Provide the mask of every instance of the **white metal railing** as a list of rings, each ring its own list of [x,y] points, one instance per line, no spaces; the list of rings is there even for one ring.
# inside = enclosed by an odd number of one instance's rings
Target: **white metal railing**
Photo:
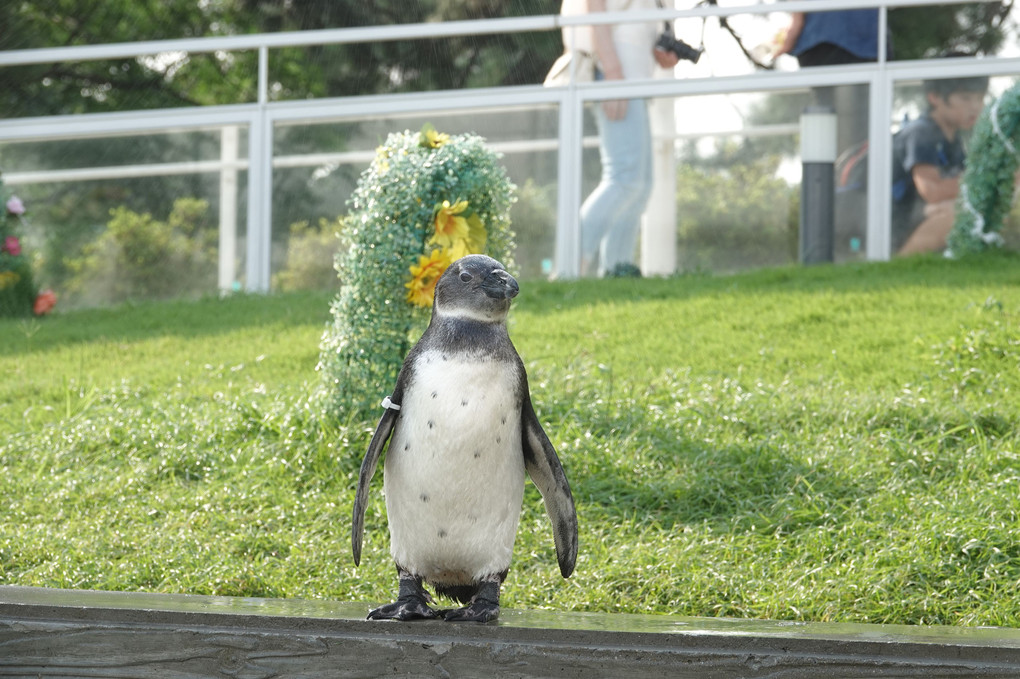
[[[778,4],[758,4],[727,7],[711,6],[574,16],[544,16],[388,26],[48,48],[0,52],[0,67],[55,62],[141,57],[170,52],[259,51],[256,102],[220,106],[0,120],[0,142],[62,139],[244,126],[248,129],[247,161],[225,158],[189,166],[195,171],[248,169],[246,287],[257,292],[269,289],[270,277],[272,169],[303,161],[273,157],[272,132],[277,125],[468,109],[493,110],[503,108],[555,106],[559,109],[557,239],[556,270],[565,277],[577,275],[579,267],[579,207],[581,200],[581,123],[584,104],[609,99],[682,97],[696,95],[778,91],[846,84],[869,84],[870,122],[869,187],[890,186],[891,167],[889,123],[894,83],[928,78],[979,75],[1014,75],[1020,72],[1020,58],[954,59],[888,62],[884,58],[888,8],[948,4],[945,0],[826,0],[825,10],[879,8],[881,56],[877,63],[812,68],[791,72],[764,72],[735,76],[580,83],[557,89],[536,85],[451,91],[341,97],[296,101],[269,101],[269,50],[283,47],[553,30],[584,25],[765,14],[776,12],[819,11],[818,0],[788,0]],[[869,191],[868,207],[867,258],[889,259],[890,191]],[[26,173],[13,173],[14,180],[31,181],[43,179]],[[52,177],[73,178],[78,170],[57,170]],[[169,172],[187,170],[188,164],[162,168]],[[156,164],[145,169],[160,172]]]

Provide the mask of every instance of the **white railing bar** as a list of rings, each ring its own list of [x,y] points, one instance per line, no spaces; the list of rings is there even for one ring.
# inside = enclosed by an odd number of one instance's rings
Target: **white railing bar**
[[[501,88],[449,91],[441,91],[439,95],[463,96],[470,92],[479,94],[470,98],[483,102],[478,105],[464,105],[454,106],[438,104],[438,110],[432,102],[436,96],[420,96],[426,93],[404,93],[384,96],[376,100],[377,106],[371,110],[375,116],[377,111],[394,120],[417,118],[422,114],[440,110],[454,111],[459,115],[479,115],[491,113],[495,110],[502,114],[517,111],[554,110],[560,99],[557,94],[543,94],[538,90],[533,90],[539,97],[528,96],[528,103],[521,103],[520,98],[512,96],[497,105],[493,105],[494,97],[505,93],[508,87]],[[308,124],[343,122],[349,120],[362,120],[363,116],[347,106],[363,101],[366,97],[359,96],[314,100],[318,102],[325,102],[319,115],[302,119],[300,111],[292,111],[294,102],[276,102],[269,107],[275,112],[274,123],[280,127]],[[391,106],[390,99],[407,98],[397,106]],[[309,111],[308,105],[315,102],[301,101],[302,111]],[[333,110],[337,111],[335,115],[328,115]],[[512,86],[517,88],[526,86]]]
[[[1020,57],[954,57],[922,60],[887,62],[885,68],[892,78],[900,82],[904,81],[985,75],[992,76],[1020,75]]]
[[[502,108],[524,108],[558,104],[567,88],[549,88],[534,86],[347,97],[269,103],[265,107],[275,124],[323,123],[382,115],[411,116],[442,110],[472,110],[479,112]],[[0,141],[9,143],[34,139],[60,140],[90,136],[122,136],[143,133],[171,133],[192,130],[215,129],[228,124],[249,124],[262,108],[255,103],[193,108],[71,115],[0,120]],[[746,75],[706,78],[662,79],[584,83],[575,87],[584,101],[620,98],[694,96],[743,92],[789,91],[824,85],[869,83],[876,71],[874,64],[819,67],[790,72],[758,72]],[[1014,75],[1020,72],[1020,58],[997,58],[991,59],[953,58],[888,63],[884,68],[891,79],[897,81],[978,75]]]
[[[56,140],[76,139],[84,137],[106,137],[129,136],[141,133],[171,133],[209,129],[218,129],[225,125],[234,124],[248,125],[260,109],[256,104],[234,104],[230,105],[86,114],[14,118],[0,121],[0,141],[7,143],[37,139]]]
[[[641,98],[791,90],[817,86],[868,83],[879,70],[872,64],[839,66],[820,66],[793,72],[764,71],[746,75],[680,79],[651,79],[639,81],[606,81],[576,84],[578,95],[585,101],[625,98]],[[911,81],[937,77],[944,78],[974,75],[1020,75],[1020,58],[966,59],[937,59],[906,63],[896,69],[891,62],[884,68],[888,76],[893,81]]]
[[[218,159],[214,160],[185,161],[161,163],[92,167],[57,170],[41,170],[3,174],[4,183],[10,185],[19,185],[49,182],[69,182],[111,179],[213,173],[217,173],[227,169],[246,170],[249,164],[244,160],[226,163]]]
[[[245,158],[234,161],[208,160],[92,167],[57,170],[42,170],[6,173],[2,177],[8,186],[48,183],[69,182],[159,176],[216,173],[226,170],[247,170],[249,165]],[[274,168],[290,168],[363,164],[370,162],[375,156],[375,149],[274,156],[272,164]],[[762,125],[753,127],[699,132],[657,134],[655,139],[672,140],[694,140],[708,138],[741,137],[762,137],[792,135],[799,133],[799,123]],[[526,139],[490,142],[486,145],[498,153],[506,154],[529,153],[539,151],[555,151],[559,149],[558,137],[539,139]],[[585,136],[582,141],[583,148],[598,148],[598,136]]]
[[[274,102],[265,107],[275,124],[299,124],[312,121],[358,119],[370,115],[412,115],[437,111],[466,109],[482,111],[505,107],[531,107],[539,105],[554,105],[560,101],[560,93],[557,89],[544,87],[539,84],[496,88],[480,88],[434,92],[420,92],[386,95],[357,96]]]

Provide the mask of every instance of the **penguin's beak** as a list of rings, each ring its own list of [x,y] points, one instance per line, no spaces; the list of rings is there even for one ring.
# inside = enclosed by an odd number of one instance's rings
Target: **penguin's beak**
[[[505,271],[500,269],[496,269],[486,276],[481,285],[482,290],[490,297],[496,299],[512,299],[519,293],[519,286],[516,280],[509,274]]]

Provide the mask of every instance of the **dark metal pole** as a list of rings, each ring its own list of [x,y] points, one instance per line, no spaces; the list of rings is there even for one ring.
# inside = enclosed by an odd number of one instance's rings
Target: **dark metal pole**
[[[836,115],[830,107],[820,106],[808,106],[800,118],[801,139],[802,181],[800,215],[799,261],[803,264],[810,264],[833,261],[834,222],[834,165],[836,157]]]

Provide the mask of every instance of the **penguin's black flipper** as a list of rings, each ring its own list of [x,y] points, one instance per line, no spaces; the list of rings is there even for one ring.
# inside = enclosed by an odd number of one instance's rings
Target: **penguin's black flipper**
[[[528,474],[541,493],[552,524],[558,560],[562,576],[569,577],[574,569],[578,548],[578,527],[575,508],[568,480],[552,445],[539,422],[529,396],[525,390],[522,412],[522,442],[525,465]]]
[[[398,410],[388,405],[379,422],[371,440],[360,470],[359,479],[353,509],[351,539],[352,537],[352,551],[355,564],[360,566],[360,562],[364,525],[364,517],[368,501],[368,494],[370,485],[383,450],[396,422],[398,415]]]

